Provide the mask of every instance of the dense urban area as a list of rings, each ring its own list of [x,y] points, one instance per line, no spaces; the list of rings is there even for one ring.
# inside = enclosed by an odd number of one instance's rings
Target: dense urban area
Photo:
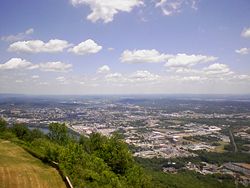
[[[108,137],[117,132],[128,145],[134,156],[137,161],[145,166],[150,166],[159,170],[167,174],[175,174],[186,169],[204,175],[209,175],[218,174],[233,177],[235,182],[246,186],[250,186],[250,161],[249,157],[250,151],[250,100],[246,97],[242,96],[239,98],[232,96],[227,97],[223,96],[202,97],[194,96],[86,96],[82,97],[78,96],[56,97],[50,96],[46,97],[8,96],[1,96],[0,103],[0,117],[4,119],[11,125],[18,123],[24,123],[31,129],[38,128],[47,134],[49,124],[54,122],[65,123],[71,133],[78,135],[83,135],[87,137],[91,134],[98,132]]]

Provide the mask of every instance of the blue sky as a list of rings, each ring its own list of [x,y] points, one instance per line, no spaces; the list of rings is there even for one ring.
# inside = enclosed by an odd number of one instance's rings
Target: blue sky
[[[196,0],[52,0],[35,1],[31,0],[2,0],[0,10],[0,93],[49,94],[105,94],[192,93],[221,93],[244,94],[250,94],[250,0],[222,0],[218,1]]]

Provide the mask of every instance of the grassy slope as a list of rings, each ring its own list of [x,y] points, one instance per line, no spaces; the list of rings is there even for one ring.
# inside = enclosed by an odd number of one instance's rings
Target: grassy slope
[[[17,187],[24,188],[22,187],[29,188],[34,188],[32,187],[41,188],[64,188],[66,187],[64,183],[57,170],[43,163],[39,160],[35,158],[28,153],[20,147],[8,141],[0,140],[0,188],[13,188],[11,187],[19,188]]]

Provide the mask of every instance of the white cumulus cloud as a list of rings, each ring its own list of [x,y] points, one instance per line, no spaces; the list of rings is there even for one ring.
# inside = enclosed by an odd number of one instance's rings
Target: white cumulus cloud
[[[105,73],[111,72],[110,71],[110,67],[108,65],[104,65],[102,66],[97,69],[97,73],[102,73],[100,74]]]
[[[250,53],[250,48],[243,48],[235,50],[235,52],[241,54],[241,55],[245,55]]]
[[[78,55],[80,55],[93,54],[99,52],[102,48],[102,46],[98,45],[96,42],[91,39],[89,39],[85,41],[80,43],[77,45],[69,49],[68,51]]]
[[[142,49],[144,50],[137,50],[129,51],[131,50],[126,50],[121,54],[120,58],[121,62],[126,63],[159,63],[166,62],[165,66],[174,68],[181,67],[185,67],[185,68],[193,66],[199,63],[204,63],[216,61],[218,58],[213,56],[197,55],[189,55],[184,53],[176,54],[177,55],[161,53],[158,51],[154,49],[148,50]]]
[[[167,67],[190,67],[195,65],[199,63],[204,63],[216,61],[218,58],[213,56],[197,55],[196,55],[178,54],[174,56],[173,56],[166,61],[168,62],[164,65]]]
[[[248,28],[243,29],[242,34],[241,32],[241,36],[246,38],[250,38],[250,27]]]
[[[250,76],[248,75],[243,75],[239,74],[241,75],[233,75],[235,76],[231,77],[231,80],[238,81],[245,81],[249,83],[250,79]]]
[[[39,40],[19,41],[11,44],[8,49],[8,51],[15,52],[35,53],[46,52],[51,53],[58,52],[62,52],[64,49],[69,47],[70,45],[67,41],[63,40],[55,39],[51,39],[46,43],[40,40]]]
[[[106,80],[110,82],[124,82],[126,80],[122,74],[120,73],[109,73],[111,74],[107,74],[105,77]]]
[[[233,73],[228,66],[229,65],[224,64],[217,63],[213,64],[212,64],[207,67],[206,67],[203,69],[205,73],[205,74],[212,75],[228,75],[233,74]]]
[[[24,69],[29,67],[33,64],[32,63],[25,60],[26,59],[16,58],[11,58],[11,59],[6,62],[7,63],[1,64],[0,65],[0,70],[7,70],[20,69]]]
[[[68,64],[58,61],[54,62],[48,62],[39,64],[39,69],[43,71],[50,72],[69,72],[71,70],[72,66],[72,64]]]
[[[120,12],[130,12],[133,8],[144,4],[142,0],[95,0],[71,0],[72,5],[75,6],[81,5],[85,5],[89,6],[92,12],[87,16],[87,19],[93,22],[95,22],[99,20],[101,20],[105,23],[111,22],[116,14]]]
[[[34,29],[32,28],[30,28],[26,30],[25,33],[27,35],[33,34],[34,33]]]
[[[159,75],[155,74],[152,73],[146,70],[138,70],[138,71],[128,74],[123,75],[120,73],[111,73],[106,75],[105,77],[106,81],[118,83],[128,84],[135,83],[145,83],[143,82],[147,83],[155,81],[159,81],[161,77]]]
[[[71,71],[72,65],[73,64],[69,64],[58,61],[52,62],[47,62],[38,64],[34,64],[24,59],[18,58],[11,58],[10,60],[5,63],[1,64],[0,65],[0,70],[13,70],[18,69],[18,70],[22,69],[31,70],[36,69],[41,71],[52,72],[67,72]],[[40,77],[37,75],[33,75],[32,78],[35,79]]]
[[[131,50],[126,50],[122,53],[120,58],[121,62],[128,63],[156,63],[165,62],[170,56],[171,55],[163,54],[154,49],[150,49],[152,50],[137,50],[129,51]]]
[[[130,78],[133,82],[140,81],[154,81],[159,79],[160,77],[159,75],[150,73],[149,71],[145,70],[139,70],[137,71],[130,76]]]
[[[173,14],[181,12],[182,8],[185,6],[192,7],[190,8],[197,9],[197,0],[156,0],[155,7],[160,8],[162,11],[164,15],[169,16]]]
[[[27,29],[25,32],[23,32],[19,33],[15,35],[2,36],[1,39],[2,40],[8,42],[12,42],[24,39],[28,37],[30,35],[34,33],[34,29],[32,28]]]

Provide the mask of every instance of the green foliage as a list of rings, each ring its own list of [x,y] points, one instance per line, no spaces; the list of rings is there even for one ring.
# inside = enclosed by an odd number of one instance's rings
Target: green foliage
[[[228,151],[229,152],[233,152],[234,151],[234,147],[233,144],[227,144],[224,146],[224,150]]]
[[[36,152],[43,158],[49,161],[53,161],[57,162],[59,161],[60,153],[62,149],[63,148],[59,145],[45,138],[38,138],[40,139],[36,139],[31,143],[30,147]]]
[[[92,187],[104,187],[110,185],[115,185],[115,187],[120,187],[122,186],[118,186],[121,184],[117,175],[111,171],[107,164],[101,159],[93,155],[91,155],[84,151],[80,145],[76,143],[70,143],[60,151],[60,162],[61,166],[67,174],[71,177],[73,177],[73,182],[77,185]]]
[[[200,151],[202,152],[198,152],[199,158],[203,161],[210,163],[214,163],[215,164],[219,163],[221,164],[227,162],[241,162],[250,163],[250,154],[246,153],[242,153],[238,152],[236,153],[228,152],[220,153],[210,152],[206,152]]]
[[[13,125],[10,130],[16,135],[16,137],[22,140],[31,142],[32,141],[36,139],[45,137],[43,133],[38,129],[34,129],[32,130],[28,129],[28,127],[24,124],[17,123]]]
[[[250,140],[246,139],[242,139],[244,138],[238,136],[234,136],[234,139],[236,144],[239,151],[244,151],[249,152],[250,150],[250,146],[249,148],[250,142]]]
[[[98,151],[102,149],[107,139],[107,138],[98,133],[94,133],[92,134],[91,134],[89,139],[90,149],[90,153],[93,153]]]
[[[215,175],[207,175],[205,176],[194,172],[188,171],[183,171],[176,174],[162,173],[164,172],[148,170],[150,171],[148,171],[152,176],[152,183],[154,187],[161,188],[212,188],[210,187],[217,188],[234,188],[235,186],[234,182],[231,178],[227,179],[225,176],[222,182],[220,178]],[[241,185],[237,186],[240,187],[244,187]]]
[[[64,145],[68,143],[69,139],[68,130],[65,124],[63,123],[64,124],[56,123],[51,123],[49,126],[49,131],[50,131],[48,135],[50,139],[56,142],[61,145]]]
[[[15,123],[11,129],[11,130],[19,139],[23,140],[30,141],[31,136],[30,135],[30,131],[26,125],[21,123],[17,123],[16,124]]]
[[[93,152],[97,157],[102,158],[115,173],[124,175],[127,169],[128,169],[132,166],[133,160],[132,155],[129,150],[126,144],[116,136],[113,136],[108,139],[108,138],[101,135],[97,133],[94,134],[90,136],[90,141],[92,148],[94,148]]]
[[[128,181],[128,185],[131,187],[139,188],[141,187],[145,188],[150,187],[152,187],[151,178],[151,176],[145,174],[144,169],[141,167],[137,165],[134,165],[131,169],[130,167],[126,173],[126,177]]]
[[[93,145],[90,143],[90,139],[82,135],[81,135],[79,139],[79,144],[82,146],[83,150],[90,154],[91,152],[92,154],[92,150],[94,150],[91,146]]]
[[[7,140],[12,140],[17,139],[15,134],[13,132],[6,130],[5,131],[0,133],[0,138]]]
[[[0,118],[0,133],[6,130],[7,126],[7,122],[2,118]]]
[[[168,159],[162,158],[144,158],[136,157],[135,159],[138,163],[143,165],[143,167],[156,171],[161,171],[163,167],[173,167],[177,169],[179,169],[185,166],[186,161],[181,158]],[[174,162],[175,164],[172,163]]]
[[[155,186],[153,187],[162,188],[208,188],[212,187],[217,188],[231,188],[235,187],[234,181],[231,176],[212,174],[214,175],[207,175],[205,176],[191,171],[183,170],[179,171],[177,174],[165,173],[161,171],[163,166],[164,166],[170,162],[176,162],[177,166],[180,166],[186,162],[185,159],[157,159],[159,158],[148,159],[136,158],[136,162],[137,160],[144,168],[148,174],[150,174],[152,178],[151,183]],[[187,161],[191,161],[188,158]],[[244,187],[240,185],[239,185],[239,187]]]
[[[30,131],[31,140],[39,139],[40,138],[44,138],[45,136],[42,131],[41,131],[38,129],[34,129]]]
[[[7,129],[8,123],[2,118],[0,118],[0,138],[8,140],[14,139],[16,137],[14,133],[10,131],[9,131],[8,127]]]
[[[89,138],[81,136],[78,142],[74,140],[70,140],[63,145],[58,143],[57,137],[49,137],[49,139],[44,138],[40,139],[35,139],[30,146],[43,158],[45,158],[50,161],[54,161],[58,162],[61,169],[65,175],[69,176],[74,186],[79,187],[91,187],[95,188],[102,187],[115,187],[119,188],[128,187],[149,187],[151,178],[143,172],[145,171],[135,163],[131,154],[128,149],[127,145],[116,135],[109,138],[94,132]],[[52,140],[56,142],[51,142]]]

